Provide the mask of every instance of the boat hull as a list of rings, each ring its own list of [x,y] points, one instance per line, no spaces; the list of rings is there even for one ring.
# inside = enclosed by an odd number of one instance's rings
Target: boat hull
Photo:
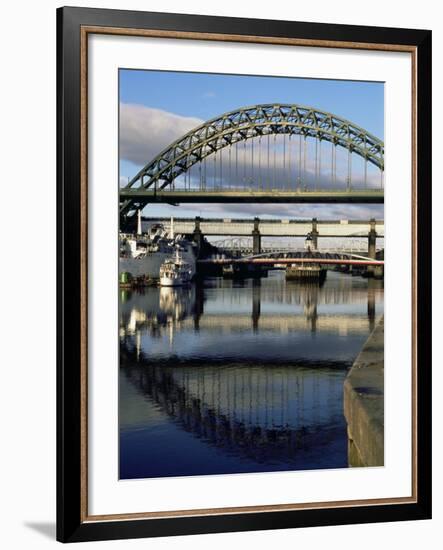
[[[169,280],[163,280],[161,277],[160,279],[160,286],[165,287],[175,287],[184,286],[188,284],[189,282],[180,281],[176,280],[172,280],[168,279]]]
[[[159,279],[160,267],[171,256],[171,252],[159,252],[146,253],[143,257],[131,258],[120,257],[119,262],[119,273],[128,272],[133,278],[144,276],[151,279]],[[196,265],[196,259],[193,251],[183,252],[183,258],[190,266],[192,273],[192,277],[195,273]]]

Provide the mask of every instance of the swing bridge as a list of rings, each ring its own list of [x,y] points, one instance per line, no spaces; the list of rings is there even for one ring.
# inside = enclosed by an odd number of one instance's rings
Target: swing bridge
[[[160,202],[177,205],[183,203],[384,203],[384,142],[348,120],[315,108],[292,104],[265,104],[241,108],[214,118],[195,128],[171,144],[145,165],[120,191],[120,215],[122,226],[149,203]]]
[[[210,242],[217,248],[221,254],[227,254],[237,256],[251,255],[254,253],[253,248],[253,239],[248,237],[231,237]],[[336,243],[328,242],[328,246],[321,246],[321,252],[326,253],[337,253],[363,255],[367,254],[368,247],[365,239],[354,238],[349,240],[346,244],[340,243],[338,246]],[[274,240],[263,240],[261,247],[262,253],[278,254],[289,254],[301,251],[290,243],[275,242]]]

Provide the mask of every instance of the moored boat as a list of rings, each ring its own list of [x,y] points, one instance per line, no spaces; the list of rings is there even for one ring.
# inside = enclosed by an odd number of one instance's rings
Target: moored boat
[[[179,249],[177,247],[175,256],[171,258],[166,259],[161,266],[159,274],[160,276],[160,285],[169,287],[174,286],[182,286],[188,284],[192,278],[193,272],[191,264],[185,261],[182,256]]]
[[[193,277],[196,269],[196,248],[193,242],[182,237],[167,233],[161,224],[154,224],[147,233],[142,233],[140,228],[135,234],[120,233],[120,247],[119,268],[120,278],[123,273],[128,274],[134,279],[141,278],[158,280],[161,265],[173,254],[176,247],[179,247],[183,258],[191,267]]]

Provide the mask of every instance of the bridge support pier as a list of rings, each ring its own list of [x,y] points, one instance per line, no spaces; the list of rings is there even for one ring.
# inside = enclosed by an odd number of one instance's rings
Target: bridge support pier
[[[312,248],[313,252],[318,250],[318,238],[319,234],[317,224],[317,218],[313,218],[312,221],[312,229],[311,233],[312,239]]]
[[[252,232],[253,242],[253,254],[256,255],[261,253],[261,236],[259,228],[259,223],[260,221],[258,217],[254,217],[254,228]]]
[[[370,230],[368,234],[368,258],[376,260],[376,239],[377,235],[376,230],[376,221],[372,218],[370,221]],[[372,277],[374,276],[375,272],[374,266],[368,266],[367,269],[368,275]]]
[[[198,247],[198,251],[197,256],[199,256],[203,243],[203,239],[204,237],[201,230],[200,225],[201,218],[197,215],[195,218],[195,225],[193,233],[193,239],[195,243],[196,243]]]

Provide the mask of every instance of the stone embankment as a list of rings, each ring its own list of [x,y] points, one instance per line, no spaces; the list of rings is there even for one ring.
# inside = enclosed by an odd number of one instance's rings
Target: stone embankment
[[[382,318],[366,342],[348,374],[344,384],[344,412],[348,427],[349,449],[349,466],[384,466],[384,318]]]

